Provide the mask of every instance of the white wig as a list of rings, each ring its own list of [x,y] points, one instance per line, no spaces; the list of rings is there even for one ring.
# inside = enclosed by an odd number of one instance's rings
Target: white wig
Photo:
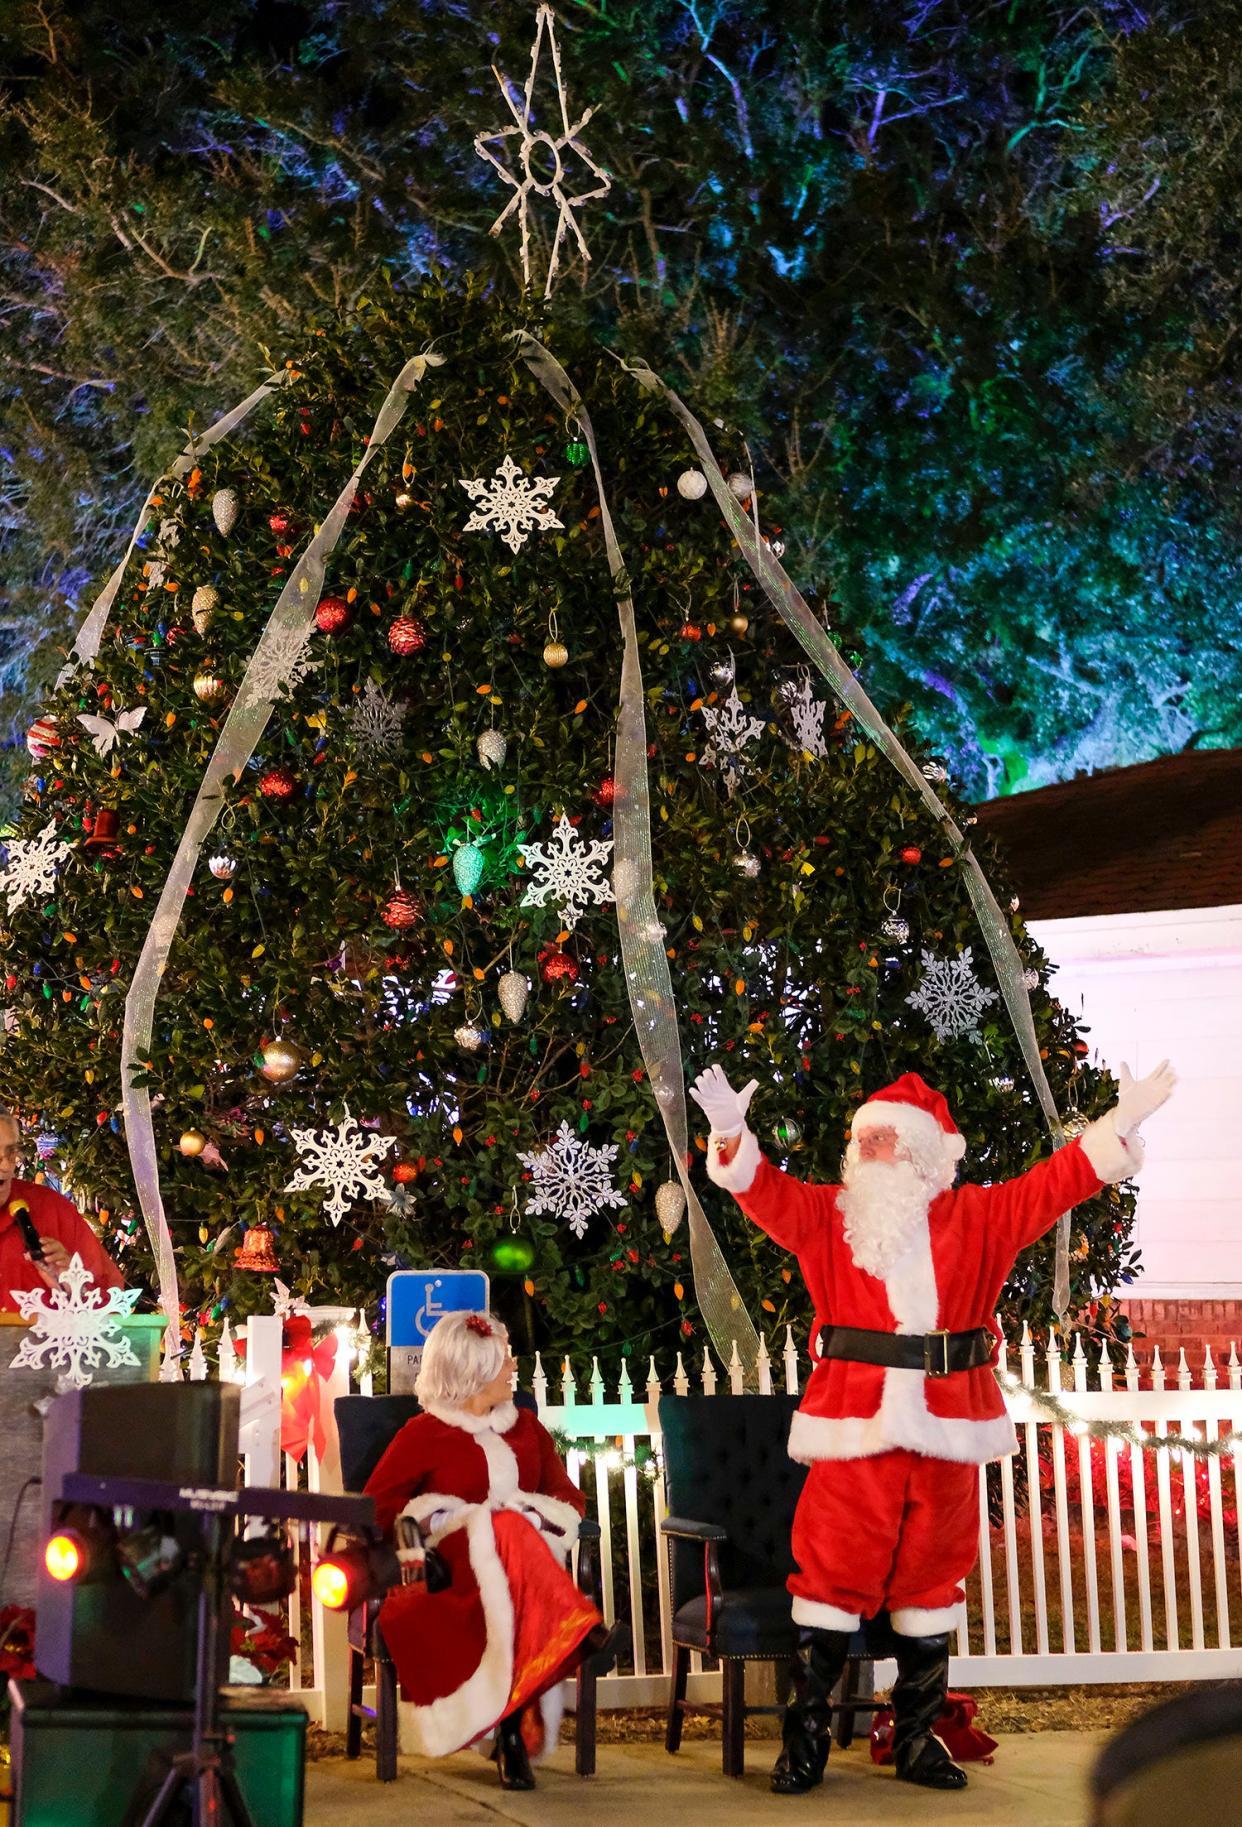
[[[507,1329],[488,1314],[453,1312],[438,1320],[428,1337],[415,1385],[415,1395],[424,1406],[431,1404],[453,1407],[462,1405],[500,1374],[510,1350]]]

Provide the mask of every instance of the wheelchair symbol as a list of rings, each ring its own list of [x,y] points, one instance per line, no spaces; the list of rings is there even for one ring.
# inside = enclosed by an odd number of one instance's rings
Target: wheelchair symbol
[[[441,1278],[436,1278],[428,1287],[425,1283],[425,1298],[416,1315],[414,1325],[419,1336],[426,1339],[437,1320],[444,1315],[446,1309],[437,1304],[435,1290],[442,1287]]]

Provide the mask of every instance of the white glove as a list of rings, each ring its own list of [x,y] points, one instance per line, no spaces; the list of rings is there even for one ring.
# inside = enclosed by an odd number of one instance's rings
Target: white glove
[[[702,1072],[691,1088],[690,1095],[707,1116],[712,1132],[723,1137],[740,1135],[745,1126],[748,1107],[759,1081],[753,1079],[738,1093],[732,1088],[722,1068],[716,1063]]]
[[[1119,1074],[1120,1093],[1112,1114],[1115,1131],[1123,1140],[1168,1099],[1176,1083],[1176,1075],[1166,1059],[1144,1078],[1136,1081],[1126,1063],[1122,1063]]]

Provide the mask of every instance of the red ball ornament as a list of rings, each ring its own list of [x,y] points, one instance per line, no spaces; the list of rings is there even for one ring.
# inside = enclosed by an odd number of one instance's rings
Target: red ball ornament
[[[350,607],[343,597],[328,595],[321,599],[315,611],[316,626],[325,634],[334,635],[343,631],[349,624],[352,618]]]
[[[292,798],[297,789],[297,779],[291,768],[281,765],[268,770],[259,778],[259,791],[263,797],[280,802],[285,802]]]
[[[393,653],[403,657],[420,652],[427,643],[427,631],[424,624],[416,617],[404,615],[392,623],[388,631],[388,645]]]
[[[922,859],[922,851],[918,846],[908,845],[903,848],[900,853],[900,858],[903,863],[913,866],[919,864]]]
[[[53,751],[61,746],[61,738],[56,722],[53,718],[44,716],[39,718],[31,725],[26,737],[26,744],[31,757],[36,760],[43,760],[49,757]]]
[[[283,538],[291,532],[293,523],[289,514],[281,509],[269,515],[268,524],[271,532],[279,538]]]
[[[602,779],[593,796],[595,803],[602,808],[610,808],[614,803],[616,795],[616,783],[614,778],[610,776]]]
[[[392,1168],[392,1178],[394,1183],[400,1185],[410,1184],[417,1179],[419,1170],[416,1164],[412,1162],[399,1162]]]
[[[541,974],[545,982],[550,983],[561,981],[576,982],[580,973],[579,965],[573,957],[558,949],[550,952],[541,960]]]
[[[386,925],[395,930],[405,930],[415,925],[421,916],[421,906],[416,896],[407,890],[398,888],[393,893],[381,911],[381,918]]]

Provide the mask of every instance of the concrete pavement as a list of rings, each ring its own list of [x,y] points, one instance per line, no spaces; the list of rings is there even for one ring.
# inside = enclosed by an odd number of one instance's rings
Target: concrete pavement
[[[825,1785],[805,1798],[775,1798],[767,1790],[767,1774],[778,1750],[775,1742],[747,1740],[747,1774],[740,1782],[721,1776],[718,1743],[690,1741],[675,1758],[653,1743],[601,1746],[598,1776],[585,1782],[573,1776],[572,1745],[564,1745],[541,1771],[536,1792],[514,1795],[500,1790],[493,1767],[477,1755],[463,1754],[437,1762],[403,1757],[397,1782],[378,1785],[369,1755],[352,1764],[334,1756],[308,1766],[306,1827],[549,1827],[748,1827],[811,1822],[847,1827],[1032,1827],[1079,1827],[1085,1819],[1086,1775],[1106,1733],[1061,1732],[1015,1735],[1001,1741],[993,1766],[971,1765],[968,1790],[947,1796],[897,1783],[890,1772],[872,1766],[864,1740],[843,1753],[834,1748]]]

